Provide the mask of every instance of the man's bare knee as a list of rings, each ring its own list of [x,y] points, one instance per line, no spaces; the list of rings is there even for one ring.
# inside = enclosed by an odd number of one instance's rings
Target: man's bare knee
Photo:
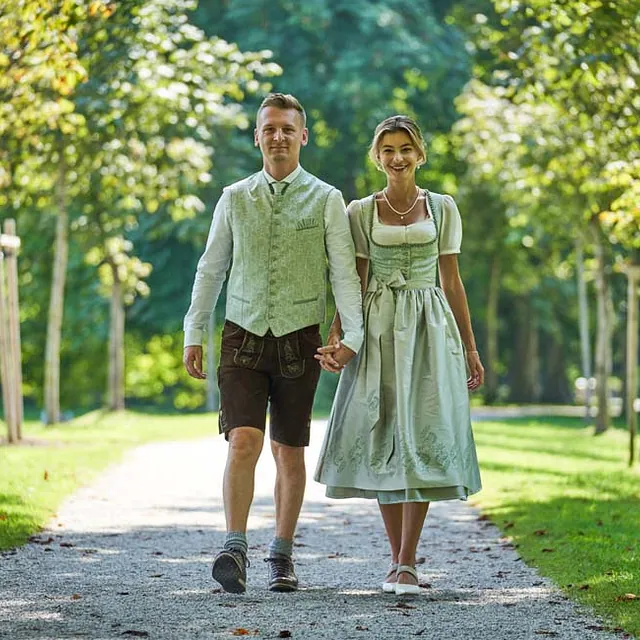
[[[295,447],[272,441],[271,442],[271,448],[278,470],[287,471],[294,471],[304,470],[305,466],[305,447]]]
[[[229,453],[235,460],[252,461],[257,461],[262,449],[264,436],[261,430],[253,427],[239,427],[232,429],[229,433]]]

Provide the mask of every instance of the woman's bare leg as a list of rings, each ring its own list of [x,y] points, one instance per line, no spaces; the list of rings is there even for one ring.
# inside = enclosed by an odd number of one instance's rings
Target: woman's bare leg
[[[401,542],[397,560],[399,564],[404,565],[415,566],[417,547],[429,506],[430,502],[410,502],[402,504],[401,531]],[[416,579],[408,573],[403,573],[398,576],[397,581],[401,583],[413,584],[417,584]]]

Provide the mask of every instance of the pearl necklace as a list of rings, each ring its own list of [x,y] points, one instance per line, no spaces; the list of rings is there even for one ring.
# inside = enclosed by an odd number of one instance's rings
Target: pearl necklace
[[[403,212],[399,211],[392,206],[386,194],[386,187],[382,192],[383,197],[386,203],[391,210],[400,217],[402,218],[408,214],[413,210],[417,203],[420,197],[420,191],[416,186],[416,197],[412,205],[407,210]]]

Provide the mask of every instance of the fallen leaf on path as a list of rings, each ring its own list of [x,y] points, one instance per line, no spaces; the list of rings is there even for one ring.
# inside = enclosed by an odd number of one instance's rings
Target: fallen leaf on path
[[[278,635],[278,638],[288,638],[292,637],[292,633],[288,630],[281,630]]]
[[[81,599],[81,595],[76,593],[71,596],[72,601],[73,600],[77,600]]]
[[[366,626],[361,625],[357,625],[355,628],[356,630],[363,631],[369,630],[370,629]]]
[[[256,630],[251,631],[244,628],[237,628],[231,632],[233,636],[238,636],[257,635],[260,631]]]
[[[616,598],[617,601],[629,601],[640,600],[640,596],[636,594],[632,593],[626,593]]]
[[[386,608],[393,609],[416,609],[416,606],[410,605],[406,603],[400,601],[393,605]]]

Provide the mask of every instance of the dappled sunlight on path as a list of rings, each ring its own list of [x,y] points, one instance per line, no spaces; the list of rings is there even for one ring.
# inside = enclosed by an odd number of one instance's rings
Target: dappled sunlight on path
[[[275,471],[269,450],[264,451],[258,467],[255,501],[250,519],[248,592],[242,596],[221,593],[210,577],[211,560],[224,539],[224,517],[221,501],[221,481],[227,447],[222,437],[196,442],[180,442],[149,445],[128,453],[122,465],[109,469],[95,484],[81,490],[64,505],[50,527],[22,549],[4,554],[0,562],[0,636],[13,640],[41,638],[227,638],[240,628],[259,638],[275,638],[286,629],[295,638],[405,638],[501,640],[549,636],[567,640],[609,640],[618,636],[597,630],[601,623],[586,615],[520,561],[512,547],[468,505],[459,502],[434,504],[427,521],[418,553],[425,560],[418,566],[423,592],[418,598],[401,599],[381,593],[379,586],[388,562],[388,550],[376,504],[365,500],[331,501],[324,497],[324,488],[310,479],[295,544],[296,564],[302,587],[296,595],[266,592],[266,567],[262,564],[273,529],[273,483]],[[315,423],[307,470],[311,476],[323,435],[324,423]]]

